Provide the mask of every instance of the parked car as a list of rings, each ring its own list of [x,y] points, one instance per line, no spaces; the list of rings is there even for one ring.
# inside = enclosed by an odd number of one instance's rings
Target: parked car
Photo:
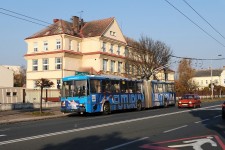
[[[222,119],[225,119],[225,100],[222,105]]]
[[[178,108],[185,107],[193,108],[200,107],[201,107],[201,101],[199,95],[195,94],[185,94],[185,96],[184,94],[178,102]]]

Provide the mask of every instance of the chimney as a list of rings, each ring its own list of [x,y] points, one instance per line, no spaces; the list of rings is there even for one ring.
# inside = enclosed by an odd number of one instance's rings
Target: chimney
[[[75,16],[72,16],[72,18],[73,28],[75,32],[79,32],[80,28],[79,23],[79,17]]]
[[[55,23],[59,21],[59,19],[53,19],[53,23]]]

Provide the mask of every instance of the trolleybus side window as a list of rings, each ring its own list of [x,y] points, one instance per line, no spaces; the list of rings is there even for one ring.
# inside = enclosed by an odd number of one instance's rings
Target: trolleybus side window
[[[92,80],[91,78],[90,83],[90,89],[91,93],[100,93],[101,91],[100,80]]]
[[[120,81],[121,94],[122,93],[126,93],[126,90],[128,93],[127,85],[127,81]]]

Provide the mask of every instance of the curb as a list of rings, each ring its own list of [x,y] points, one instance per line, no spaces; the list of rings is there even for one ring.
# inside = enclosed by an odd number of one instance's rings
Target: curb
[[[24,122],[32,121],[41,120],[49,119],[56,118],[65,117],[69,115],[67,114],[59,114],[61,115],[46,116],[36,117],[22,118],[18,119],[14,119],[10,120],[11,119],[6,120],[8,119],[2,120],[0,121],[0,125],[7,124],[15,123]]]

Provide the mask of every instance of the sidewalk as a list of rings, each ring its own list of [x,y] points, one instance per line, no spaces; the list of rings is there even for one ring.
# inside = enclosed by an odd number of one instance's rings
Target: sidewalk
[[[31,113],[35,112],[39,112],[39,109],[28,109],[16,110],[4,111],[0,111],[0,125],[3,124],[12,123],[28,121],[37,120],[47,119],[51,118],[64,117],[70,114],[64,114],[61,112],[59,107],[54,107],[52,108],[43,108],[43,112],[48,112],[52,114],[50,115],[41,116],[37,116]]]

